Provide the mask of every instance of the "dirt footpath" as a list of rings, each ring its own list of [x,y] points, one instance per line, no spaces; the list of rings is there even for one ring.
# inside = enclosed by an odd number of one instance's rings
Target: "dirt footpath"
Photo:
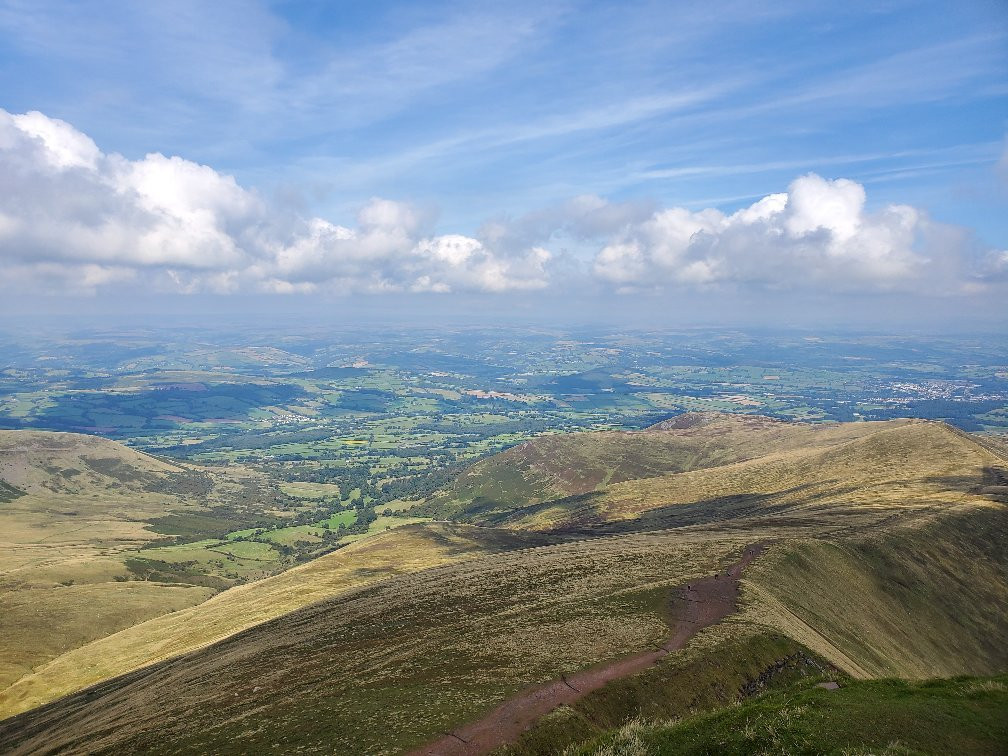
[[[724,573],[699,579],[676,589],[678,595],[686,600],[686,609],[673,625],[671,635],[659,648],[614,661],[604,663],[526,690],[497,706],[478,720],[457,728],[437,740],[411,752],[411,756],[444,756],[486,754],[503,745],[514,741],[538,719],[561,705],[570,704],[611,681],[638,673],[654,665],[669,652],[682,648],[691,637],[703,629],[717,623],[736,611],[739,580],[742,572],[765,548],[765,544],[757,544],[746,549],[741,559]]]

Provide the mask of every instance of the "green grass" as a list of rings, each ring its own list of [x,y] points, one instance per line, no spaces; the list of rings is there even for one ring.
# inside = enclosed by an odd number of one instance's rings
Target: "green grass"
[[[560,753],[567,747],[601,735],[636,717],[652,720],[680,719],[693,713],[728,705],[740,697],[790,685],[801,679],[823,679],[823,673],[832,671],[830,666],[793,640],[778,634],[755,631],[720,639],[713,648],[693,649],[667,657],[662,663],[636,676],[613,681],[569,706],[563,706],[535,723],[517,742],[503,751],[509,756],[530,756],[547,753]]]
[[[336,530],[340,524],[347,526],[353,525],[356,520],[356,512],[352,510],[344,510],[344,511],[336,513],[327,520],[323,521],[328,523],[331,529]]]
[[[570,753],[607,755],[612,754],[718,754],[744,756],[751,754],[901,754],[1003,754],[1008,746],[1008,676],[988,678],[964,677],[915,683],[900,680],[848,681],[839,690],[825,690],[807,682],[723,709],[671,723],[649,723],[634,719],[614,735]]]
[[[985,674],[1008,668],[1008,645],[1005,638],[1005,617],[1008,610],[1008,568],[1005,545],[1008,540],[1008,507],[993,505],[972,510],[968,516],[946,514],[922,525],[862,535],[845,543],[805,540],[771,551],[752,568],[748,583],[753,617],[788,633],[856,676],[927,678],[940,675]]]
[[[264,577],[276,571],[282,566],[281,555],[267,543],[256,541],[238,541],[219,539],[204,540],[142,550],[126,562],[134,574],[142,579],[150,579],[149,570],[164,574],[162,579],[169,579],[173,582],[185,582],[226,587],[237,581]],[[218,579],[207,582],[206,577]]]

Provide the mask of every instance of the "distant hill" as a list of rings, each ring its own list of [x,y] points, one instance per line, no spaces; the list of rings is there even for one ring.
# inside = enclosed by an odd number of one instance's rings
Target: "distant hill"
[[[825,436],[820,425],[786,423],[759,416],[712,413],[689,413],[640,431],[542,435],[471,466],[449,486],[432,496],[420,510],[433,514],[465,520],[479,520],[520,507],[591,492],[625,481],[714,467],[760,456],[769,449],[782,450],[793,449]],[[849,425],[834,425],[828,440],[843,439],[859,432]]]
[[[246,751],[395,752],[418,747],[529,686],[609,660],[655,648],[684,607],[673,588],[723,571],[750,543],[770,543],[743,578],[740,610],[636,677],[615,681],[536,725],[516,753],[548,753],[595,736],[641,712],[664,721],[819,675],[841,680],[1008,672],[1008,509],[1003,490],[1005,459],[975,439],[938,423],[907,421],[812,426],[752,418],[693,415],[640,432],[543,437],[479,463],[426,505],[477,525],[420,525],[226,594],[175,617],[165,617],[60,658],[4,695],[13,710],[59,696],[69,678],[81,683],[151,661],[156,662],[0,723],[0,750],[21,754],[62,750],[223,752],[238,743]],[[117,657],[122,661],[88,671],[88,658]],[[233,633],[211,645],[171,657],[222,634]],[[285,613],[270,614],[275,601]]]
[[[815,424],[783,422],[760,417],[711,413],[689,413],[638,432],[587,433],[540,437],[471,466],[450,486],[431,497],[420,509],[465,522],[501,527],[563,531],[615,532],[624,529],[655,529],[788,511],[795,516],[806,516],[815,505],[864,514],[855,504],[877,497],[887,505],[893,497],[918,496],[917,504],[951,492],[970,493],[978,486],[998,484],[993,470],[1002,460],[977,439],[941,423],[901,420],[883,422]]]
[[[39,431],[0,431],[0,478],[7,484],[33,494],[89,494],[97,490],[148,493],[172,488],[187,471],[183,468],[163,461],[100,437],[81,434]]]

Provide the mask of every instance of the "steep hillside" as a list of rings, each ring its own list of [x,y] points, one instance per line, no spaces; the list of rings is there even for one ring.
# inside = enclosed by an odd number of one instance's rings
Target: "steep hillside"
[[[511,754],[555,753],[616,728],[635,717],[651,723],[644,729],[669,730],[668,722],[686,719],[713,706],[728,706],[768,688],[783,685],[790,700],[805,694],[786,687],[802,676],[830,680],[889,678],[920,679],[944,676],[1004,674],[1008,667],[1008,630],[1003,619],[1008,615],[1008,555],[1002,547],[1008,534],[1008,506],[975,501],[914,522],[850,530],[840,539],[781,538],[743,577],[743,609],[720,626],[709,631],[682,655],[628,680],[619,681],[545,717],[506,751]],[[988,711],[985,725],[1008,714],[1003,701]],[[864,730],[847,723],[853,744]],[[772,718],[787,718],[787,712],[774,712]],[[891,719],[889,711],[881,711],[881,720]],[[920,752],[945,753],[944,748]],[[781,744],[776,752],[791,752]],[[773,733],[761,729],[761,738]]]
[[[853,676],[922,678],[1008,671],[1005,619],[1008,615],[1008,506],[994,504],[959,507],[937,516],[922,525],[868,533],[847,541],[797,540],[755,565],[747,580],[751,616],[795,638]]]

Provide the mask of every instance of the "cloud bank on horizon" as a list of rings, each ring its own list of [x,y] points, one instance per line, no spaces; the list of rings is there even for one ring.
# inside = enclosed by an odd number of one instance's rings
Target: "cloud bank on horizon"
[[[136,161],[102,151],[90,137],[63,121],[35,112],[14,115],[0,109],[0,275],[7,289],[84,293],[142,286],[155,291],[193,293],[328,293],[578,291],[586,287],[621,292],[742,287],[777,290],[912,292],[927,295],[962,295],[1008,288],[1008,251],[983,248],[968,230],[934,222],[925,211],[907,204],[886,204],[871,211],[864,185],[844,178],[828,179],[812,173],[794,177],[786,191],[770,194],[730,214],[712,208],[654,207],[586,195],[518,217],[486,221],[477,234],[435,233],[432,214],[405,203],[375,197],[362,205],[352,228],[271,202],[221,172],[180,157],[151,153]]]

